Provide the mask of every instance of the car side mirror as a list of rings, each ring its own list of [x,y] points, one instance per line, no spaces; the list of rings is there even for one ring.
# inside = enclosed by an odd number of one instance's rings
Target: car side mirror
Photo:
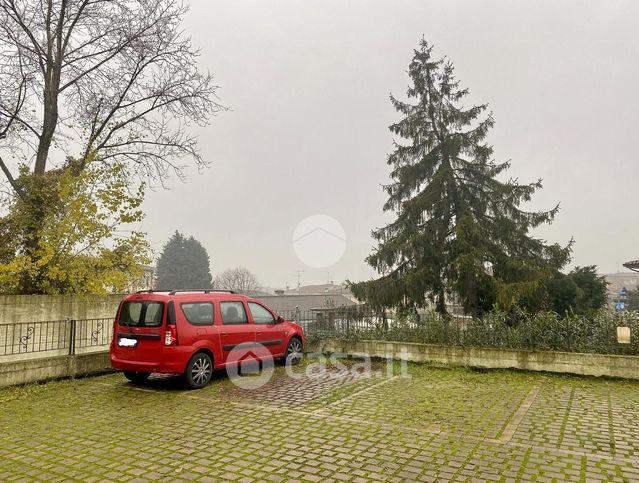
[[[276,321],[277,324],[285,322],[285,319],[281,316],[278,315]]]

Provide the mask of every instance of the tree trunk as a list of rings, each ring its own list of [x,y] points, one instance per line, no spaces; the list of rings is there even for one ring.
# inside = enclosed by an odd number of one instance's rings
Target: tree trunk
[[[447,310],[446,306],[445,293],[443,288],[440,288],[437,294],[436,311],[442,315],[447,315]]]
[[[34,169],[34,174],[40,175],[45,173],[47,161],[53,137],[57,124],[58,117],[57,108],[52,111],[45,108],[45,113],[43,125],[42,134],[39,140]]]
[[[28,182],[29,189],[25,190],[25,195],[21,201],[23,205],[21,210],[25,219],[22,231],[22,254],[27,258],[29,266],[22,273],[20,280],[20,294],[35,294],[44,293],[41,285],[42,271],[46,268],[40,265],[42,255],[40,251],[43,234],[43,227],[49,216],[58,208],[58,178],[52,171],[44,174],[33,174]],[[32,270],[35,266],[38,269]]]
[[[40,199],[31,205],[30,216],[29,223],[25,227],[23,248],[25,257],[27,258],[31,266],[35,265],[39,258],[38,250],[41,238],[40,230],[46,218],[46,214],[43,201]],[[42,293],[38,282],[39,270],[32,274],[31,270],[23,270],[21,276],[19,293],[24,294],[37,294]]]
[[[52,71],[47,74],[53,78],[45,81],[43,109],[43,122],[42,131],[39,140],[34,169],[34,174],[38,175],[45,174],[47,162],[52,141],[57,127],[58,119],[58,100],[59,78],[59,73]]]

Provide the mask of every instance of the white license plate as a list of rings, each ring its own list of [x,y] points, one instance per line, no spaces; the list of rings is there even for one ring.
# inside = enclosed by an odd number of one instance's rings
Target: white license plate
[[[121,347],[134,347],[138,344],[136,339],[125,338],[121,337],[120,339],[119,337],[118,345]]]

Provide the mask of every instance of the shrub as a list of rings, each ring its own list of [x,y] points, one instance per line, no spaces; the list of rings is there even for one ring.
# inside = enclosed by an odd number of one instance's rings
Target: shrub
[[[396,318],[389,316],[386,320],[378,313],[360,311],[356,314],[351,313],[350,317],[342,316],[338,312],[331,317],[331,327],[321,323],[311,323],[305,328],[310,335],[316,332],[320,337],[337,337],[353,339],[381,340],[478,347],[492,347],[517,349],[639,355],[639,312],[617,312],[607,309],[592,312],[589,316],[568,312],[562,316],[552,311],[543,311],[531,314],[518,310],[513,321],[513,313],[491,312],[483,318],[446,318],[434,313],[429,313],[420,317],[415,316]],[[617,343],[617,330],[619,326],[631,327],[631,344],[621,344]]]

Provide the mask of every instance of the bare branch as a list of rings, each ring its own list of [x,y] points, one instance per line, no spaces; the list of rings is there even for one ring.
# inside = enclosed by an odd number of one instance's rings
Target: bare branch
[[[38,58],[42,71],[45,72],[44,64],[42,60],[46,55],[45,51],[37,40],[31,25],[27,25],[22,16],[22,12],[19,11],[14,0],[0,0],[0,10],[4,11],[8,16],[12,20],[18,25],[24,34],[26,34],[31,42],[34,52],[38,54]]]
[[[22,69],[22,64],[19,65],[21,75],[19,85],[12,96],[10,92],[7,96],[10,100],[8,105],[3,104],[0,100],[0,140],[5,140],[8,136],[15,121],[19,121],[19,115],[26,101],[28,77]],[[0,157],[0,168],[5,176],[10,185],[19,196],[25,196],[19,185],[16,181],[4,160]]]
[[[0,87],[13,79],[18,65],[28,74],[27,99],[13,117],[15,124],[9,136],[35,157],[35,172],[45,172],[61,153],[81,160],[83,170],[92,161],[108,163],[126,162],[138,173],[150,173],[160,181],[171,172],[181,172],[180,158],[190,158],[199,166],[206,165],[199,154],[196,137],[188,133],[189,124],[206,125],[212,116],[225,108],[215,101],[216,86],[211,75],[197,68],[198,52],[181,30],[182,19],[187,9],[182,0],[0,0]],[[5,58],[10,68],[1,68]]]
[[[23,192],[9,170],[1,156],[0,158],[0,168],[4,174],[11,186],[15,191],[18,195],[23,196]]]
[[[215,278],[213,286],[217,289],[231,290],[243,293],[256,291],[259,287],[259,283],[255,275],[246,268],[244,267],[239,267],[226,270],[220,274]]]

